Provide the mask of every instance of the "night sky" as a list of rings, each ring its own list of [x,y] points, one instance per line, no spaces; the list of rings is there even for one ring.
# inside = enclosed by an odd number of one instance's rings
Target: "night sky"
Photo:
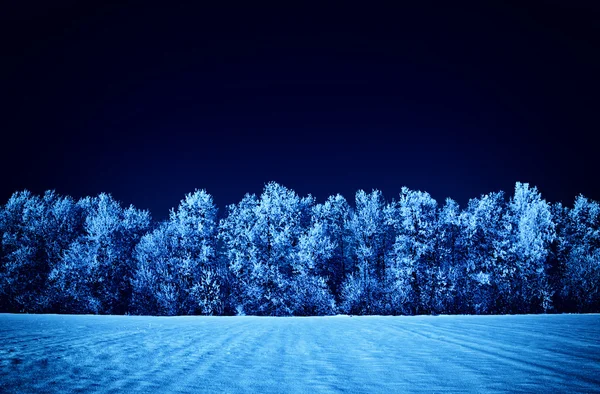
[[[18,1],[0,6],[0,160],[1,170],[0,203],[4,203],[14,191],[26,188],[38,194],[49,188],[76,197],[109,192],[120,201],[150,210],[155,218],[164,218],[186,193],[204,187],[221,207],[239,201],[246,192],[259,193],[266,182],[274,180],[304,195],[311,193],[320,201],[339,192],[352,202],[356,190],[379,188],[389,200],[397,196],[402,186],[427,191],[440,202],[450,196],[463,205],[472,197],[501,189],[511,194],[516,180],[537,185],[546,199],[570,204],[579,193],[600,201],[598,144],[594,137],[600,130],[600,9],[592,2],[548,1],[482,2],[476,6],[452,7],[444,2],[389,8],[322,2],[319,7],[299,7],[284,0],[275,6],[228,3],[220,9],[187,5],[162,7],[139,3],[114,5],[61,1],[51,2]]]

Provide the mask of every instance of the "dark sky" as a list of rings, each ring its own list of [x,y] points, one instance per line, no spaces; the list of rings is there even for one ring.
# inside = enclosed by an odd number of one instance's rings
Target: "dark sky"
[[[429,192],[439,201],[452,196],[463,206],[469,198],[500,189],[511,193],[515,180],[536,184],[546,199],[570,204],[578,193],[600,201],[598,152],[600,73],[600,10],[592,1],[490,2],[461,7],[443,2],[388,8],[321,2],[319,7],[304,8],[283,0],[278,6],[229,4],[219,9],[197,5],[159,6],[137,3],[114,5],[62,1],[48,2],[3,2],[0,11],[0,91],[1,169],[0,200],[3,204],[14,191],[26,188],[39,194],[48,188],[77,197],[108,191],[124,203],[151,210],[154,217],[162,218],[186,193],[202,187],[212,194],[220,207],[239,201],[246,192],[259,193],[266,181],[275,180],[303,194],[312,193],[320,201],[337,192],[352,200],[356,189],[381,189],[388,199],[395,198],[403,185]]]

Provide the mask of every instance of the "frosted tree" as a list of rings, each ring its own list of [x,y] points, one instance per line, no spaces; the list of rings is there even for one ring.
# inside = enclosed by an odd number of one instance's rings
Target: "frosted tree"
[[[59,262],[63,253],[82,231],[83,218],[80,211],[72,198],[59,196],[53,191],[47,191],[41,198],[26,191],[13,194],[0,214],[0,235],[2,233],[0,261],[0,296],[3,310],[27,312],[52,311],[54,299],[52,292],[47,287],[47,280],[49,273]]]
[[[193,285],[190,290],[193,303],[204,314],[222,314],[224,307],[224,301],[221,294],[223,279],[226,274],[223,267],[219,264],[216,253],[217,229],[217,209],[211,196],[203,190],[186,195],[176,211],[171,211],[170,222],[175,231],[178,242],[178,251],[181,259],[190,261],[193,267]]]
[[[464,264],[458,268],[465,277],[464,285],[460,289],[459,299],[464,304],[469,305],[468,312],[475,313],[509,312],[511,308],[511,300],[516,269],[508,262],[511,226],[507,211],[503,192],[485,194],[477,199],[471,199],[462,215],[464,242],[466,250]]]
[[[159,227],[142,237],[136,248],[135,256],[137,261],[137,267],[132,280],[133,293],[132,295],[131,312],[135,314],[154,315],[172,315],[183,314],[182,311],[188,312],[185,303],[189,298],[185,288],[181,283],[178,272],[183,269],[181,261],[174,257],[177,246],[177,242],[170,229],[168,223],[162,223]]]
[[[436,230],[435,242],[436,246],[435,253],[438,266],[434,267],[433,286],[435,292],[432,301],[432,310],[437,313],[459,313],[464,306],[459,296],[459,290],[466,285],[464,271],[461,270],[461,265],[465,258],[466,252],[463,234],[464,223],[461,219],[461,212],[457,203],[449,197],[439,212]]]
[[[356,193],[356,209],[351,219],[350,223],[353,236],[353,248],[356,254],[356,263],[351,273],[346,279],[342,291],[342,297],[341,310],[347,313],[358,314],[367,314],[376,313],[382,309],[382,289],[380,285],[386,274],[385,270],[386,260],[386,222],[384,214],[385,203],[381,191],[375,190],[368,194],[361,190]]]
[[[556,236],[553,241],[549,246],[549,252],[547,264],[547,274],[549,286],[553,295],[552,302],[554,309],[559,311],[572,310],[567,294],[564,290],[566,288],[565,284],[568,256],[570,249],[573,226],[570,225],[570,220],[569,216],[570,210],[559,202],[551,204],[551,211],[553,220],[555,227]]]
[[[84,199],[77,203],[86,211],[84,234],[71,244],[57,267],[53,269],[49,277],[64,310],[86,313],[109,313],[122,314],[128,310],[132,291],[131,282],[136,266],[133,256],[134,248],[150,225],[150,216],[148,212],[135,209],[133,206],[123,209],[120,204],[109,195],[102,193],[97,197]]]
[[[296,254],[292,278],[293,296],[293,314],[304,316],[333,314],[335,310],[335,301],[322,274],[326,269],[327,263],[331,260],[335,247],[325,229],[322,223],[316,222],[300,236]]]
[[[267,184],[260,198],[247,194],[239,204],[230,206],[227,217],[221,221],[221,236],[226,247],[229,266],[236,281],[238,304],[238,313],[265,315],[290,315],[294,313],[295,305],[294,277],[305,268],[297,264],[303,260],[298,258],[298,250],[301,237],[310,224],[311,211],[314,201],[312,197],[299,198],[293,191],[271,181]]]
[[[569,309],[580,312],[597,312],[600,308],[600,203],[590,200],[580,195],[576,199],[573,207],[566,217],[567,221],[561,233],[563,239],[564,261],[565,269],[562,294],[571,305]]]
[[[0,268],[0,294],[3,311],[32,311],[36,309],[40,295],[40,290],[43,286],[48,269],[47,263],[42,255],[41,224],[43,222],[44,208],[40,198],[27,191],[14,193],[4,207],[0,221],[2,248],[3,253]]]
[[[171,210],[169,220],[142,238],[136,249],[137,269],[133,282],[134,291],[133,306],[134,313],[157,313],[163,315],[202,314],[211,315],[224,313],[225,303],[223,292],[223,279],[226,273],[219,263],[216,252],[217,230],[216,216],[217,210],[210,195],[203,190],[197,191],[186,195],[176,210]]]
[[[219,238],[223,241],[227,262],[233,277],[233,296],[238,314],[245,314],[252,306],[252,302],[260,290],[254,274],[254,267],[258,265],[254,234],[255,216],[255,208],[259,204],[255,195],[246,194],[240,203],[229,205],[227,217],[219,222]]]
[[[314,223],[320,225],[322,229],[324,237],[327,236],[332,243],[333,249],[330,256],[316,267],[318,275],[326,278],[328,285],[337,301],[341,300],[340,299],[342,283],[354,265],[355,253],[353,246],[353,235],[351,225],[352,210],[345,198],[339,195],[329,197],[325,203],[314,205],[312,216]]]
[[[510,257],[513,261],[512,267],[515,271],[512,279],[513,283],[513,304],[522,312],[533,312],[546,311],[551,308],[552,292],[548,284],[547,271],[547,261],[551,244],[555,237],[555,226],[553,222],[550,205],[543,199],[535,186],[530,188],[528,184],[516,182],[515,192],[509,204],[510,219],[512,226]]]
[[[435,258],[435,236],[437,217],[437,202],[427,193],[419,191],[413,191],[403,186],[398,203],[395,204],[394,214],[390,216],[390,222],[396,230],[396,236],[393,248],[393,257],[391,261],[393,276],[389,281],[396,284],[394,288],[398,295],[398,301],[402,301],[403,305],[396,305],[394,308],[405,313],[426,313],[431,311],[435,294],[434,283],[438,268]]]

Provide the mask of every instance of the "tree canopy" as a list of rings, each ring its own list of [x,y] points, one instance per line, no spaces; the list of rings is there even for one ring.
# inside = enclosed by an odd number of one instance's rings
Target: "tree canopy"
[[[170,315],[221,315],[244,314],[273,316],[347,314],[404,314],[598,312],[600,308],[600,203],[578,195],[572,208],[546,202],[536,187],[517,182],[512,197],[498,191],[471,199],[463,209],[451,198],[440,204],[427,193],[403,188],[397,197],[387,201],[379,190],[356,192],[353,206],[341,195],[332,196],[320,204],[311,196],[302,196],[272,181],[266,185],[261,195],[245,195],[241,201],[219,212],[210,194],[200,189],[186,195],[164,223],[152,222],[150,212],[123,206],[108,193],[78,200],[49,191],[40,197],[27,191],[17,192],[0,208],[0,312],[31,312]]]

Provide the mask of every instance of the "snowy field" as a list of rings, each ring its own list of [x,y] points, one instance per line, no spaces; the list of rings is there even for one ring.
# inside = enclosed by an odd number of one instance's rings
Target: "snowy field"
[[[15,393],[61,392],[145,392],[149,393],[226,392],[294,393],[353,392],[600,392],[600,315],[357,317],[265,318],[257,317],[155,317],[105,316],[15,315],[0,314],[0,392]]]

